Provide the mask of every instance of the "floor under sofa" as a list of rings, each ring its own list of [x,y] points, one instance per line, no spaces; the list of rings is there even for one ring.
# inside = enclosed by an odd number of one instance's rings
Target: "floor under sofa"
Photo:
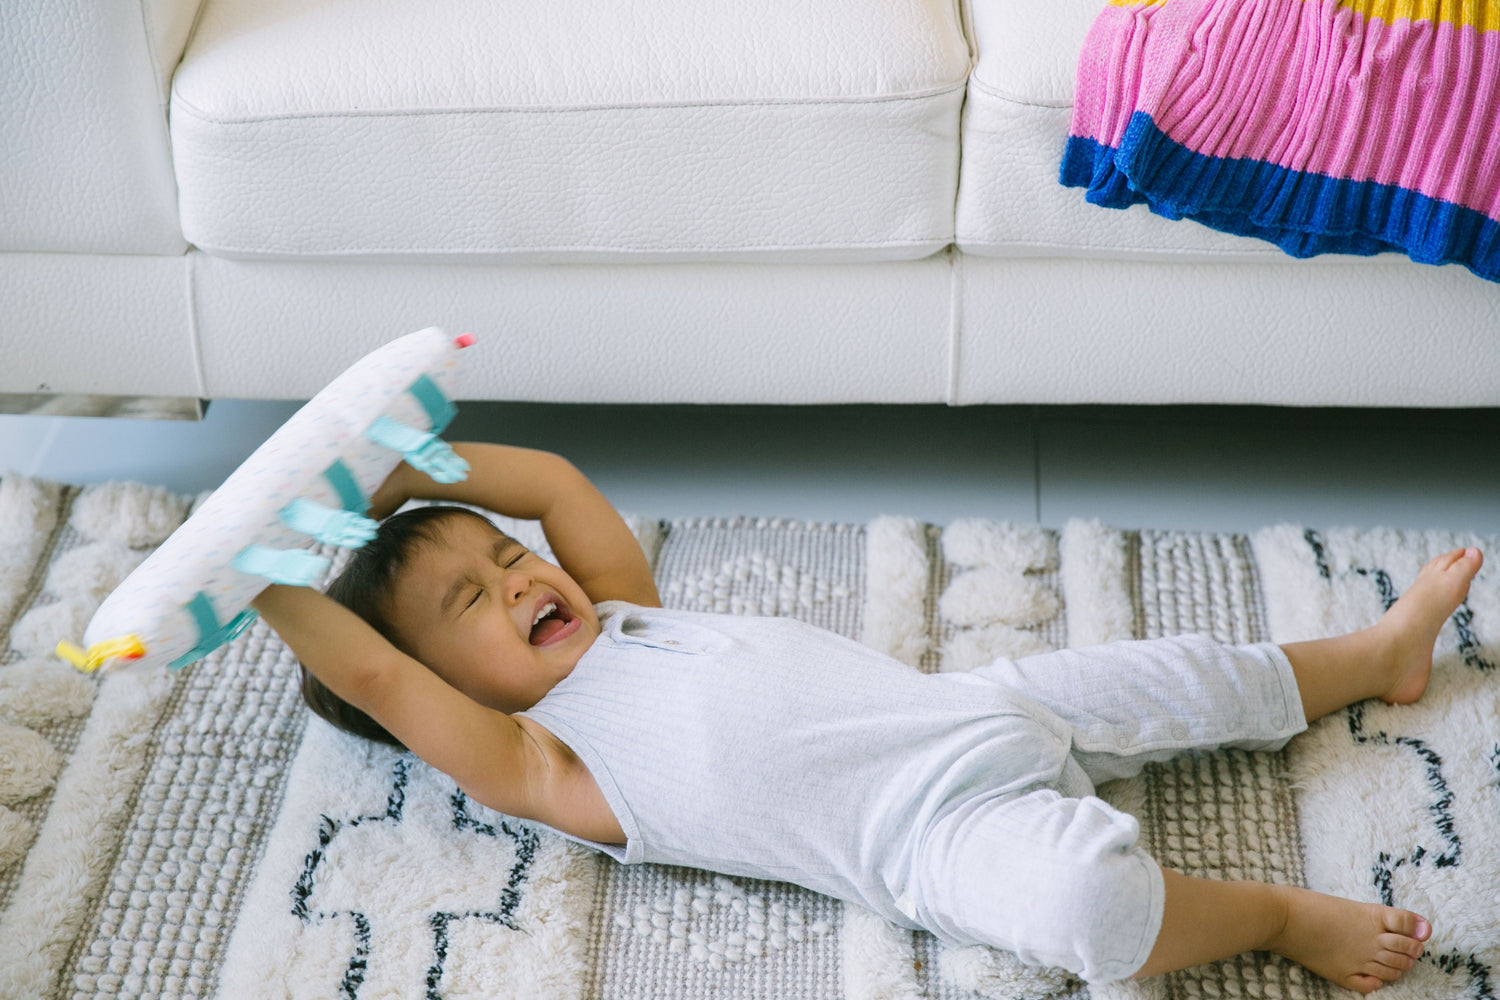
[[[857,522],[888,513],[916,517],[941,525],[965,515],[1060,526],[1070,517],[1097,518],[1118,527],[1246,531],[1276,522],[1500,531],[1500,466],[1488,460],[1500,444],[1500,410],[1315,409],[1245,406],[877,406],[713,407],[467,403],[447,438],[503,441],[563,452],[590,475],[619,508],[661,517],[746,515]],[[0,468],[71,484],[129,478],[189,494],[214,487],[299,406],[297,402],[222,400],[210,404],[203,422],[30,416],[0,416]]]

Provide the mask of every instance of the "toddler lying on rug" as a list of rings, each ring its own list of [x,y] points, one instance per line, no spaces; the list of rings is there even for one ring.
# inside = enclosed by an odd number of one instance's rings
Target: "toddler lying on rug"
[[[486,806],[535,821],[628,863],[657,862],[790,882],[864,906],[903,927],[925,929],[953,945],[988,944],[1095,982],[1158,974],[1256,949],[1272,950],[1341,985],[1367,993],[1411,970],[1432,930],[1419,914],[1283,886],[1197,879],[1163,869],[1137,845],[1137,822],[1094,796],[1094,785],[1193,748],[1278,749],[1314,719],[1368,697],[1410,703],[1425,691],[1438,630],[1463,599],[1484,557],[1473,547],[1440,555],[1371,629],[1292,645],[1225,646],[1194,635],[1060,651],[953,674],[927,675],[841,636],[792,620],[664,610],[639,543],[604,497],[564,458],[502,445],[462,444],[454,448],[474,470],[466,482],[443,486],[402,464],[375,496],[371,516],[388,518],[325,595],[303,587],[270,586],[254,605],[303,661],[305,696],[315,710],[349,732],[409,748]],[[435,505],[389,516],[411,497],[465,502],[541,523],[560,566],[545,561],[468,509]]]

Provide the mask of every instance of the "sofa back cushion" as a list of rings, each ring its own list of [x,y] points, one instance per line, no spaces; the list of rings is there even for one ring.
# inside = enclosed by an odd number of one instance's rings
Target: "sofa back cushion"
[[[963,167],[956,212],[957,243],[964,252],[989,256],[1098,256],[1184,260],[1282,261],[1283,254],[1270,244],[1152,215],[1144,205],[1120,212],[1088,204],[1081,190],[1062,187],[1057,177],[1071,119],[1078,59],[1089,28],[1107,0],[969,0],[969,17],[976,55],[963,121]]]
[[[187,247],[180,233],[165,110],[167,90],[197,12],[198,0],[127,0],[105,3],[94,0],[8,0],[2,14],[6,28],[0,32],[0,133],[4,147],[4,184],[0,199],[0,251],[71,252],[110,254],[181,254]]]

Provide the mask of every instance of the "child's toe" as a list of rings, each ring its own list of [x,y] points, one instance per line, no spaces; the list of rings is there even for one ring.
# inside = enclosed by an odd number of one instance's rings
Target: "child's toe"
[[[1461,561],[1470,562],[1482,562],[1483,554],[1478,548],[1471,547],[1450,550],[1432,558],[1425,568],[1430,567],[1434,570],[1440,572],[1448,570]]]
[[[1431,934],[1431,925],[1426,919],[1410,911],[1388,908],[1381,911],[1381,922],[1385,931],[1391,934],[1415,940],[1416,942],[1425,941]]]
[[[1417,575],[1439,576],[1445,573],[1455,565],[1463,556],[1463,550],[1455,549],[1440,554],[1432,558]]]
[[[1424,951],[1424,947],[1421,941],[1417,940],[1414,935],[1405,935],[1393,933],[1388,933],[1377,936],[1377,947],[1386,951],[1406,956],[1414,960],[1422,955]]]

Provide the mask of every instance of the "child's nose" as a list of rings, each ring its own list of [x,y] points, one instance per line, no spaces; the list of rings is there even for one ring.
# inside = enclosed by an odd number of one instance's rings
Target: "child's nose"
[[[512,603],[519,603],[527,594],[533,585],[533,577],[527,572],[516,570],[506,570],[502,583],[502,589]]]

